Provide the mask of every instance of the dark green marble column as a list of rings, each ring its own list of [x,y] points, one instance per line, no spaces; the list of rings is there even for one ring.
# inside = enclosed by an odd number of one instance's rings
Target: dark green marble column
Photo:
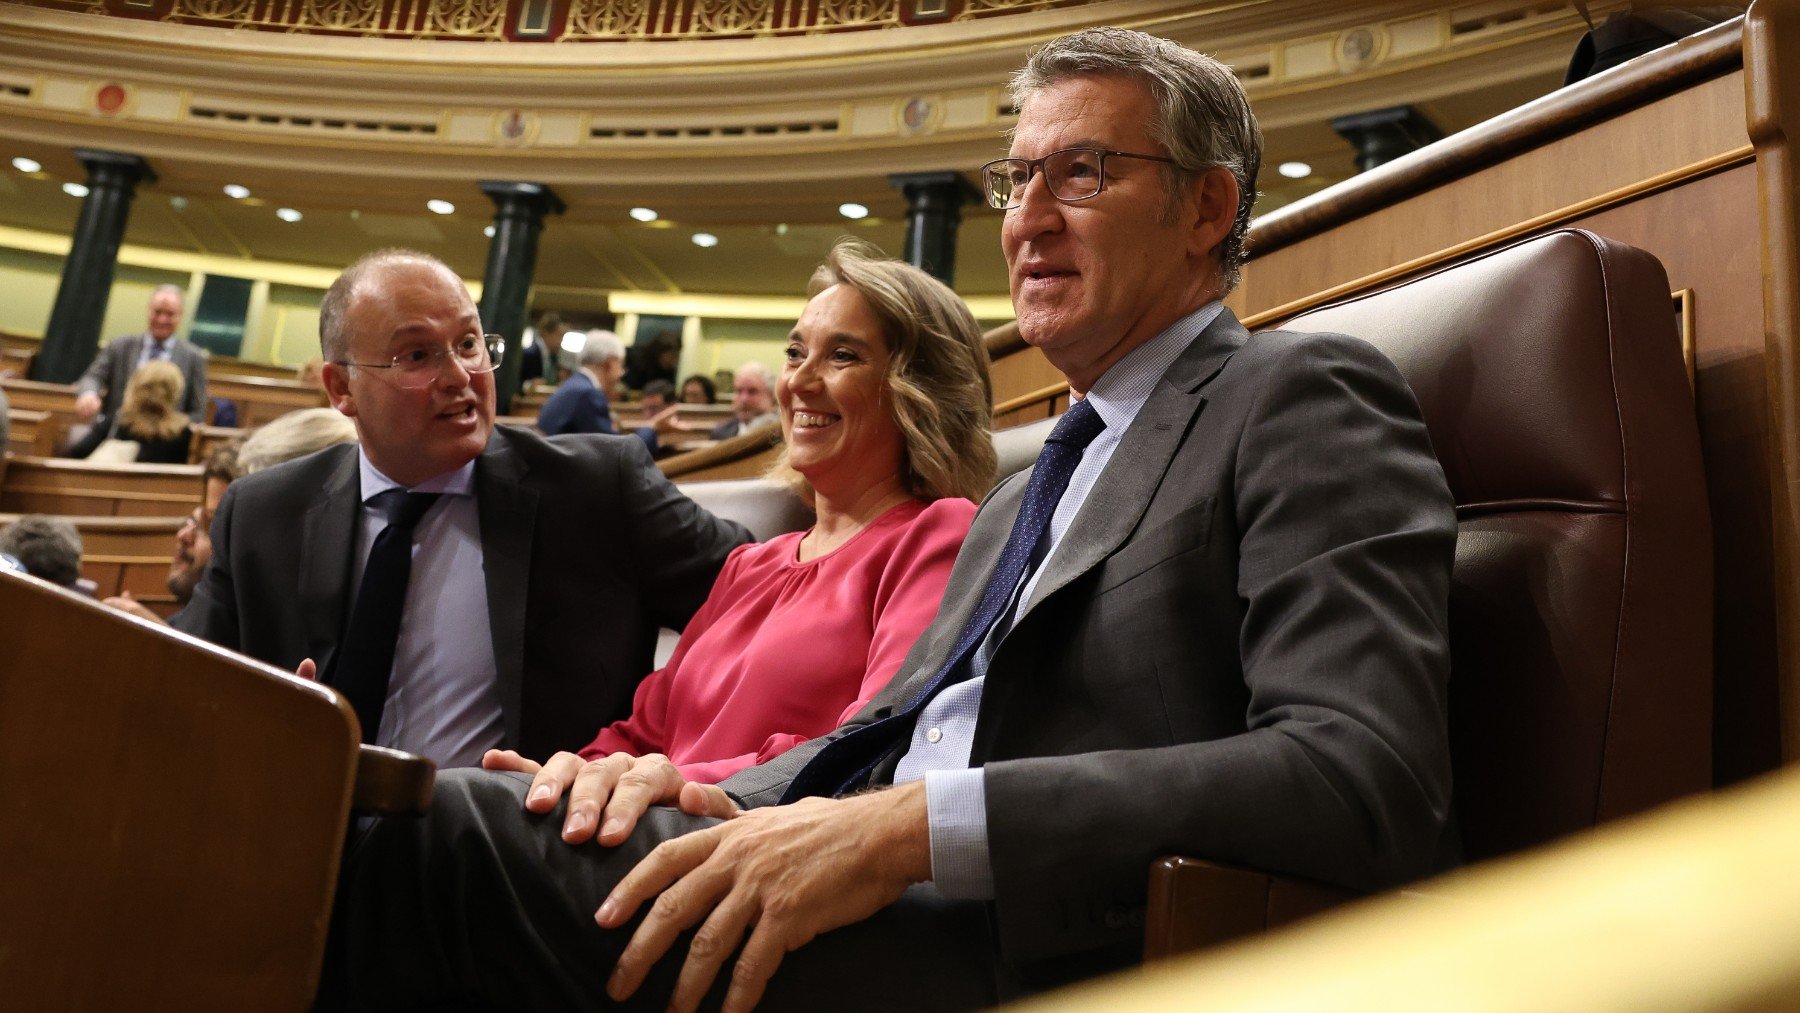
[[[908,203],[907,226],[903,259],[938,278],[948,285],[953,284],[957,232],[960,221],[960,208],[965,202],[981,199],[981,195],[957,172],[934,172],[889,175],[890,184],[904,193]]]
[[[118,250],[124,235],[137,183],[157,181],[147,163],[137,155],[76,148],[74,153],[88,170],[88,195],[84,198],[40,352],[34,359],[30,379],[67,384],[77,379],[95,357],[114,275]]]
[[[506,352],[497,375],[496,389],[499,414],[507,414],[520,385],[521,338],[527,322],[528,298],[535,268],[538,242],[545,215],[561,214],[566,206],[547,186],[531,183],[482,180],[480,187],[496,205],[480,309],[483,324],[489,332],[501,335],[506,340]]]

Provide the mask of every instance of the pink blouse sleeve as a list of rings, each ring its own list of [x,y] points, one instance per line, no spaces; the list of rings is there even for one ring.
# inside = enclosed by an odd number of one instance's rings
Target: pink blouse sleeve
[[[864,674],[855,699],[841,711],[836,724],[843,725],[889,684],[913,644],[935,617],[957,554],[976,514],[976,504],[964,499],[936,500],[909,525],[906,534],[896,543],[878,577],[872,598],[873,634],[868,647]],[[807,740],[810,736],[780,732],[768,737],[757,751],[725,759],[679,765],[685,780],[712,784],[750,766],[763,763]]]
[[[645,677],[635,690],[630,715],[601,729],[594,740],[579,750],[577,754],[590,761],[620,751],[635,756],[666,751],[666,730],[670,696],[690,647],[717,619],[718,613],[732,597],[734,582],[738,574],[738,561],[744,546],[730,553],[706,600],[685,628],[667,666]]]

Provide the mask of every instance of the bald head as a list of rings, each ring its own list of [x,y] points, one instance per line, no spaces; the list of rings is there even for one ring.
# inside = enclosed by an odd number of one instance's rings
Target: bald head
[[[394,272],[421,271],[440,273],[461,285],[461,279],[440,260],[428,254],[402,248],[388,248],[366,254],[351,265],[336,279],[327,291],[320,305],[320,336],[322,355],[327,362],[345,362],[350,356],[351,333],[348,321],[351,307],[363,295],[382,292],[382,281]]]

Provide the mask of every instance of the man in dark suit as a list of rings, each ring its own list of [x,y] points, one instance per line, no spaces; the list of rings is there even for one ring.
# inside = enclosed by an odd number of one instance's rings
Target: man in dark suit
[[[1426,874],[1452,858],[1446,709],[1448,584],[1456,531],[1451,500],[1409,388],[1373,347],[1345,335],[1249,334],[1219,302],[1237,277],[1262,139],[1237,80],[1222,65],[1141,33],[1097,28],[1046,45],[1013,82],[1019,114],[1010,155],[982,171],[989,203],[1006,210],[1002,237],[1021,334],[1068,378],[1073,400],[1031,472],[1007,479],[989,496],[959,556],[939,613],[887,689],[845,726],[715,786],[685,784],[665,759],[551,760],[534,777],[450,774],[425,822],[381,821],[352,865],[340,936],[353,999],[372,1005],[477,996],[494,1005],[587,1007],[609,998],[685,1010],[728,992],[727,1005],[973,1008],[1133,962],[1141,950],[1147,867],[1156,855],[1179,851],[1374,890]]]
[[[611,331],[595,330],[583,335],[578,368],[557,389],[540,411],[536,428],[550,436],[573,433],[616,433],[608,395],[618,387],[623,371],[623,346]],[[676,424],[676,409],[666,408],[648,418],[649,424],[633,431],[654,457],[658,451],[660,434],[672,430]]]
[[[477,763],[485,749],[506,746],[544,753],[581,744],[598,727],[627,714],[636,683],[650,668],[659,627],[681,628],[703,601],[727,553],[749,534],[702,511],[658,473],[636,438],[589,436],[549,440],[522,430],[494,427],[493,357],[463,283],[438,260],[404,250],[365,256],[334,283],[320,308],[325,384],[334,407],[354,420],[361,443],[339,446],[241,479],[228,487],[212,527],[213,561],[177,627],[282,668],[311,667],[353,699],[367,740],[420,753],[446,767]]]
[[[145,363],[157,359],[169,361],[181,371],[184,386],[180,407],[197,425],[206,422],[206,353],[173,334],[183,315],[182,290],[175,285],[161,285],[151,294],[146,332],[114,338],[103,348],[77,382],[76,412],[80,422],[92,422],[99,416],[101,424],[110,426],[131,376]]]
[[[766,366],[757,362],[748,362],[739,367],[734,376],[733,417],[714,427],[709,433],[713,440],[726,440],[777,421],[773,389],[774,377]]]

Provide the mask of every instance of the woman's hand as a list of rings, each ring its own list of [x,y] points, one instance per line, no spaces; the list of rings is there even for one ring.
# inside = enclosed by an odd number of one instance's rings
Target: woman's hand
[[[619,752],[591,761],[572,753],[560,752],[541,765],[510,750],[491,750],[482,758],[483,769],[513,771],[534,775],[524,806],[529,813],[551,813],[566,790],[570,802],[561,835],[566,844],[581,844],[593,839],[603,846],[615,846],[628,838],[641,814],[654,805],[678,806],[690,814],[729,818],[738,814],[736,806],[722,790],[708,784],[690,786],[672,762],[661,753],[637,757]]]

